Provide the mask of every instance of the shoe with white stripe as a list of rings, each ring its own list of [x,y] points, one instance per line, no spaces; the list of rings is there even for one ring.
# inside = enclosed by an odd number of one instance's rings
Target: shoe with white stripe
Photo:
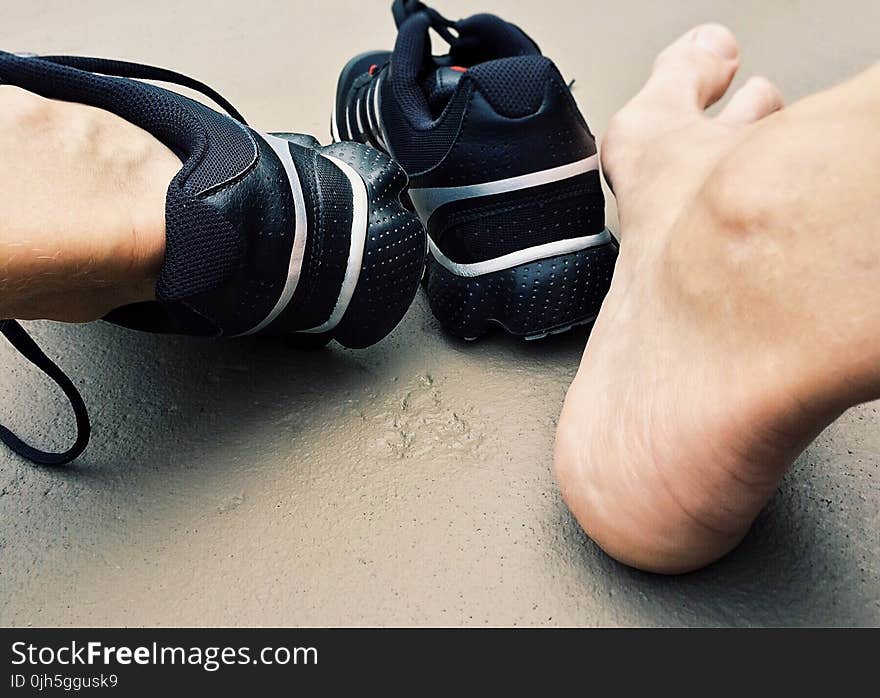
[[[105,109],[151,133],[178,156],[183,164],[166,193],[166,251],[156,288],[156,301],[120,307],[106,316],[108,321],[143,331],[209,336],[272,335],[294,338],[297,343],[313,346],[335,340],[350,348],[366,347],[382,339],[397,325],[413,300],[424,269],[426,238],[418,218],[402,206],[399,196],[406,185],[406,173],[385,154],[353,142],[322,147],[314,138],[293,134],[263,134],[250,128],[234,107],[212,89],[185,76],[158,68],[113,60],[63,56],[47,57],[21,56],[0,52],[0,81],[51,98],[82,103]],[[81,433],[75,448],[64,454],[49,454],[30,449],[0,426],[0,438],[18,452],[37,462],[61,463],[76,457],[84,446],[82,431],[88,427],[79,395],[72,397]],[[205,93],[229,114],[222,114],[197,101],[142,80],[173,82]],[[0,327],[20,350],[45,369],[51,362],[31,346],[10,319]],[[73,385],[62,384],[69,396]]]
[[[469,339],[485,334],[490,323],[498,323],[511,333],[531,340],[593,321],[607,292],[617,255],[617,243],[606,227],[595,140],[558,69],[520,28],[492,15],[480,14],[453,23],[415,0],[396,0],[392,8],[399,31],[394,50],[364,53],[350,60],[340,75],[331,125],[334,141],[359,141],[390,153],[409,174],[409,201],[428,230],[429,252],[425,282],[432,311],[449,333]],[[429,32],[433,29],[451,45],[447,55],[432,56]]]

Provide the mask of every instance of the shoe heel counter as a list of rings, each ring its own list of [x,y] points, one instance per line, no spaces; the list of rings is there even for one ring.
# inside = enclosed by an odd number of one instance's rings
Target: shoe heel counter
[[[503,62],[503,71],[488,72],[478,65],[470,78],[472,94],[456,144],[438,168],[415,180],[409,194],[435,246],[455,261],[476,262],[550,242],[599,234],[605,229],[604,198],[599,175],[596,142],[559,71],[547,58],[539,57]],[[519,74],[523,89],[514,94],[511,84]],[[439,180],[451,186],[433,187],[428,185]],[[518,73],[509,66],[521,66]]]
[[[560,72],[550,60],[542,56],[525,56],[485,63],[470,69],[464,76],[461,89],[470,89],[470,94],[455,143],[440,163],[425,174],[436,180],[463,184],[515,176],[565,165],[597,154],[596,141]]]

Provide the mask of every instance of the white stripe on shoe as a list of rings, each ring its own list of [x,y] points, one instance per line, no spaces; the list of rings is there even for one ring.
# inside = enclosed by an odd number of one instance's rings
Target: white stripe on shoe
[[[368,128],[370,132],[374,132],[375,128],[372,116],[371,104],[372,102],[372,91],[375,87],[375,81],[368,86],[365,98],[365,110],[367,118]]]
[[[598,153],[581,160],[554,168],[490,182],[455,187],[409,188],[409,195],[418,214],[426,226],[432,214],[443,205],[460,200],[510,192],[539,186],[566,179],[599,169]]]
[[[328,320],[318,326],[300,331],[307,333],[320,333],[327,332],[335,328],[341,320],[349,306],[359,279],[362,263],[368,223],[368,197],[365,183],[352,167],[338,158],[322,153],[321,156],[327,158],[340,168],[350,181],[353,195],[353,207],[350,237],[350,249],[343,281],[337,301]]]
[[[375,148],[380,148],[384,147],[380,143],[380,138],[378,134],[378,128],[373,118],[373,91],[376,87],[375,81],[368,87],[365,99],[365,110],[367,118],[368,131],[366,135],[369,145]]]
[[[353,137],[353,133],[351,125],[350,116],[350,104],[346,104],[345,109],[345,120],[347,132],[343,140],[351,140]]]
[[[365,129],[364,129],[360,113],[360,109],[361,99],[359,95],[355,101],[355,109],[356,121],[358,129],[359,136],[362,137],[365,135]]]
[[[259,134],[276,153],[281,161],[287,175],[294,201],[295,209],[295,227],[294,236],[285,284],[277,302],[269,313],[262,321],[241,335],[249,335],[261,331],[275,320],[287,306],[297,287],[300,276],[308,233],[308,225],[304,198],[300,181],[289,148],[290,142],[280,137],[267,134]]]
[[[336,100],[334,100],[333,108],[331,114],[331,138],[333,143],[337,143],[341,141],[341,139],[338,124],[337,111],[337,107]]]
[[[387,143],[384,126],[381,119],[380,96],[380,91],[381,83],[383,79],[383,75],[378,76],[374,90],[373,111],[375,116],[377,136],[379,140],[379,145],[387,152],[391,155],[391,151]]]
[[[429,250],[436,261],[455,275],[463,277],[474,277],[503,270],[544,259],[610,243],[613,237],[606,227],[601,233],[575,238],[557,241],[523,249],[496,258],[474,263],[459,263],[451,260],[443,254],[432,240],[428,238]]]

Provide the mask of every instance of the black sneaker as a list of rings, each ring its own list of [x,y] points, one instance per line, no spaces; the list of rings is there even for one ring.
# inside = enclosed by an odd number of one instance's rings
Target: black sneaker
[[[158,301],[127,306],[114,311],[105,319],[138,330],[218,337],[259,334],[292,337],[300,344],[319,345],[334,339],[348,347],[363,348],[383,338],[397,325],[412,302],[423,272],[426,242],[422,225],[399,201],[407,176],[388,156],[360,144],[346,143],[323,147],[312,137],[293,134],[262,134],[250,128],[232,105],[207,86],[172,71],[120,61],[80,57],[33,57],[0,52],[0,83],[12,84],[49,98],[82,103],[105,109],[148,131],[178,155],[184,165],[168,187],[166,199],[166,254],[155,291]],[[0,327],[11,342],[59,383],[74,403],[80,435],[75,447],[64,454],[50,454],[28,447],[3,427],[0,438],[15,451],[36,462],[58,464],[74,459],[86,445],[81,437],[89,431],[84,407],[74,388],[11,319]],[[139,80],[174,82],[203,92],[228,112],[227,116],[179,94]]]
[[[420,2],[397,0],[392,7],[399,34],[393,52],[377,51],[356,56],[346,65],[339,78],[331,127],[334,140],[355,140],[383,150],[400,162],[410,177],[410,201],[428,230],[430,252],[425,283],[432,311],[450,333],[469,339],[482,335],[493,320],[514,335],[535,339],[593,321],[607,292],[617,255],[617,243],[605,227],[596,142],[556,66],[521,29],[495,16],[482,13],[453,23]],[[448,55],[432,56],[428,30],[433,29],[451,45]]]

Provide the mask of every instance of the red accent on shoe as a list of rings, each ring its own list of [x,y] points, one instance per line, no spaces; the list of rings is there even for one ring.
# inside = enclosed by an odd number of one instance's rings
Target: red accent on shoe
[[[369,75],[373,76],[377,70],[378,69],[378,65],[376,64],[372,64],[369,69]]]
[[[468,69],[464,67],[458,66],[451,66],[450,69],[455,71],[458,72],[463,73],[467,72]]]

